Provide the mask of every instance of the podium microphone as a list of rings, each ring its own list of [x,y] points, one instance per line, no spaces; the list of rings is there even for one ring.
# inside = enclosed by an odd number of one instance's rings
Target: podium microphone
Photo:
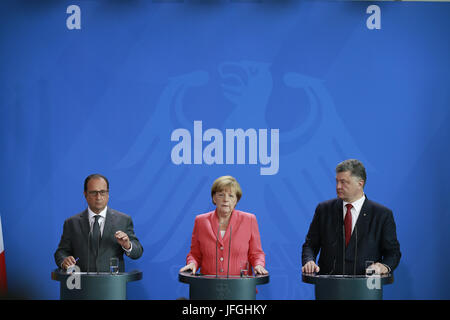
[[[336,257],[334,257],[332,270],[326,275],[332,275],[334,273],[335,269],[336,261]]]
[[[227,276],[228,279],[229,277],[229,271],[230,255],[231,243],[232,231],[232,227],[230,224],[230,234],[229,243],[228,258]]]
[[[346,247],[345,240],[345,225],[342,226],[343,234],[343,273],[341,274],[345,275],[345,245]]]
[[[90,245],[91,231],[90,224],[89,226],[89,230],[87,244],[87,273],[89,273],[90,269]]]
[[[357,250],[358,238],[357,227],[355,223],[355,225],[354,230],[356,238],[355,240],[356,240],[355,248],[354,263],[354,275],[356,275],[356,271],[357,255]]]
[[[96,274],[98,274],[99,270],[98,272],[97,265],[97,258],[99,254],[99,246],[101,237],[101,233],[99,229],[99,237],[97,239],[97,243],[96,258]]]
[[[218,240],[220,229],[220,224],[218,224],[218,230],[216,236],[216,255],[215,259],[216,265],[216,279],[218,276],[218,258],[217,260],[218,252]]]
[[[334,251],[333,264],[333,266],[331,270],[327,275],[331,275],[335,273],[336,269],[336,265],[338,252],[337,251],[338,247],[337,242],[338,244],[339,231],[339,227],[337,224],[335,232],[336,236],[336,240],[337,241],[333,242],[333,247],[337,247],[332,251]]]

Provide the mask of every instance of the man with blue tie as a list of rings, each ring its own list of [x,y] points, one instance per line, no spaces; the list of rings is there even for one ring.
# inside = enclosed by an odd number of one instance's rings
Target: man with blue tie
[[[82,212],[66,220],[64,224],[62,237],[54,256],[57,266],[66,269],[70,266],[75,264],[83,271],[109,272],[109,268],[110,258],[114,257],[119,259],[119,271],[125,272],[123,256],[124,253],[132,259],[137,259],[143,254],[143,248],[135,234],[132,220],[130,216],[107,207],[109,196],[109,182],[105,176],[98,174],[92,174],[85,179],[84,188],[84,195],[88,204],[88,208]]]
[[[336,186],[337,198],[320,203],[317,207],[302,249],[302,273],[362,275],[366,273],[366,269],[370,268],[378,274],[386,274],[391,272],[398,266],[401,256],[400,247],[396,234],[396,227],[392,211],[384,206],[368,199],[364,192],[364,188],[366,181],[366,172],[362,163],[354,158],[339,163],[336,168]],[[314,261],[320,251],[318,264]],[[370,265],[365,265],[370,261],[374,263]]]

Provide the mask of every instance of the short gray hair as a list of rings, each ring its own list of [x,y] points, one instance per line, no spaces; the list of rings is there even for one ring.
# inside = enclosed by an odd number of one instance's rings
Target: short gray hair
[[[364,181],[364,185],[365,187],[367,177],[366,175],[366,171],[364,166],[359,160],[355,159],[349,159],[339,163],[336,167],[336,173],[344,172],[348,171],[352,174],[350,175],[359,178]]]

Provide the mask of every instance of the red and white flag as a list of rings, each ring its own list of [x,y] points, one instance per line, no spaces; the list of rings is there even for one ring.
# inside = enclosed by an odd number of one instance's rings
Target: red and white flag
[[[1,216],[0,218],[0,296],[2,295],[6,295],[7,291],[7,286],[6,269],[5,256],[3,238],[2,227],[1,220]]]

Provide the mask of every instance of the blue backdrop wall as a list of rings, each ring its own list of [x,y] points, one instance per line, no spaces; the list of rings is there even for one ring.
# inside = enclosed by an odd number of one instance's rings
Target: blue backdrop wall
[[[52,257],[61,236],[63,220],[87,208],[82,192],[84,177],[98,171],[110,179],[110,207],[130,214],[145,251],[140,261],[126,260],[128,270],[141,269],[145,273],[142,281],[128,284],[130,299],[173,299],[188,295],[188,286],[177,281],[177,271],[185,264],[195,215],[212,210],[209,190],[214,179],[227,173],[236,177],[243,188],[243,197],[236,208],[256,214],[272,282],[259,288],[258,299],[314,299],[313,286],[300,282],[301,248],[317,203],[335,197],[334,167],[347,157],[361,159],[368,169],[366,196],[393,209],[403,256],[395,275],[395,284],[385,288],[385,299],[450,299],[450,259],[448,254],[450,215],[448,204],[450,174],[449,165],[450,4],[426,3],[299,1],[123,1],[13,1],[0,1],[0,208],[4,237],[9,289],[37,299],[58,299],[58,283],[50,280],[50,271],[56,267]],[[227,130],[247,129],[246,147],[228,145]]]

